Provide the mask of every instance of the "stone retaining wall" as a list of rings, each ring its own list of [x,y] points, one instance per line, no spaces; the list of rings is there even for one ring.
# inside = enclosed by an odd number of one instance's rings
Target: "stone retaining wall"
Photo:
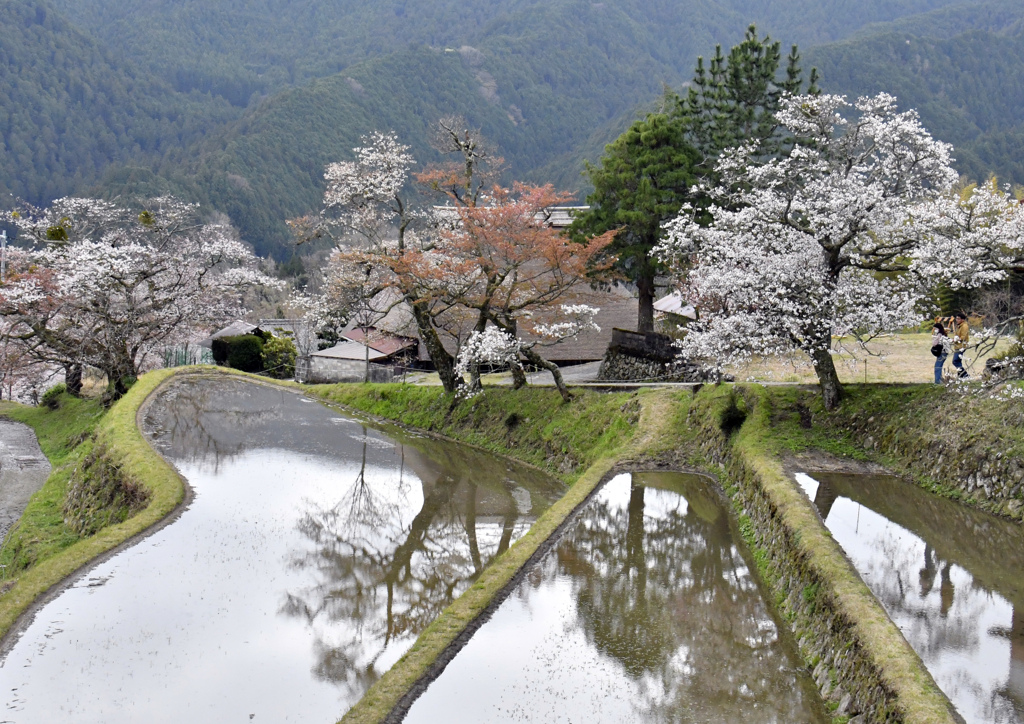
[[[1012,438],[1003,439],[998,433],[991,436],[979,435],[968,429],[961,429],[958,423],[959,407],[972,405],[972,398],[966,397],[949,404],[932,406],[916,405],[900,416],[873,414],[869,411],[858,411],[845,420],[842,426],[869,452],[886,455],[897,472],[921,482],[936,483],[962,497],[963,501],[989,512],[1024,521],[1024,458]],[[1024,427],[1024,407],[1017,399],[997,403],[1005,409],[991,412],[999,415],[1007,429]]]
[[[749,389],[738,391],[724,406],[693,405],[689,422],[698,432],[697,442],[704,457],[723,471],[726,488],[740,513],[742,531],[754,550],[762,577],[774,593],[781,612],[797,640],[801,655],[811,668],[820,693],[835,716],[849,716],[851,724],[957,721],[950,705],[914,653],[849,564],[777,461],[765,456],[750,439],[737,442],[737,432],[759,404],[768,405],[767,397]],[[765,424],[770,417],[765,410],[756,424]]]

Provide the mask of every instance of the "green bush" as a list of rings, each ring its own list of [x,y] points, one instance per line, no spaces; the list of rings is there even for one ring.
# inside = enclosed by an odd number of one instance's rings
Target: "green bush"
[[[46,407],[52,410],[58,409],[61,405],[61,398],[67,391],[66,383],[60,383],[49,388],[43,395],[41,399],[41,404]]]
[[[264,340],[259,336],[250,334],[224,338],[228,346],[227,364],[231,367],[245,372],[259,372],[263,370],[263,354]]]
[[[212,340],[211,348],[212,356],[216,365],[225,365],[228,361],[229,349],[228,338],[223,337]]]
[[[280,379],[289,379],[294,376],[297,353],[296,347],[292,339],[286,336],[272,338],[264,343],[262,356],[263,368],[270,376]]]

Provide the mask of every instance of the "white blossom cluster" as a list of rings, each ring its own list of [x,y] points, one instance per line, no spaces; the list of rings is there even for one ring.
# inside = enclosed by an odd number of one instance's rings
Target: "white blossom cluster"
[[[789,155],[760,163],[755,146],[740,147],[724,154],[717,168],[722,182],[717,187],[695,189],[712,200],[706,211],[713,221],[706,226],[697,208],[685,207],[679,217],[666,224],[666,238],[657,251],[661,258],[680,270],[691,269],[684,280],[684,295],[701,308],[701,321],[691,326],[683,346],[687,354],[728,362],[758,354],[777,354],[800,348],[812,356],[816,366],[831,366],[828,354],[834,334],[867,339],[917,322],[923,287],[919,275],[909,273],[911,261],[922,253],[922,206],[943,199],[958,178],[950,163],[950,146],[935,140],[920,126],[916,112],[898,113],[892,96],[883,94],[861,99],[852,108],[842,96],[796,96],[785,99],[778,121],[796,139]],[[854,120],[844,118],[853,109]]]
[[[168,198],[153,199],[141,213],[93,199],[61,199],[45,210],[26,209],[8,216],[27,237],[37,240],[36,248],[26,253],[0,289],[0,314],[8,324],[8,337],[20,340],[38,359],[64,365],[90,365],[105,371],[112,380],[135,376],[147,357],[159,348],[184,341],[209,326],[241,313],[241,292],[251,285],[278,285],[257,269],[257,260],[229,226],[200,223],[196,207]]]
[[[990,398],[1000,401],[1024,400],[1024,389],[1018,385],[1010,384],[990,394]]]
[[[916,208],[912,229],[922,240],[915,252],[913,268],[921,276],[941,281],[954,289],[973,288],[1005,279],[1009,269],[1020,268],[1024,259],[1024,206],[993,181],[967,190],[960,194],[950,194]]]
[[[394,208],[401,190],[408,180],[409,170],[415,162],[409,151],[409,147],[400,143],[393,133],[374,132],[362,138],[363,146],[354,148],[355,160],[332,163],[325,168],[324,208],[337,214],[332,221],[354,232],[370,236],[375,240],[383,238],[392,220],[392,215],[402,210]]]
[[[517,364],[521,348],[521,341],[514,336],[495,327],[488,327],[482,332],[473,332],[460,349],[456,369],[456,373],[461,376],[469,373],[473,367],[486,364],[499,365]]]
[[[600,312],[600,308],[582,304],[564,304],[560,306],[562,315],[565,319],[548,324],[537,324],[533,326],[533,331],[550,342],[556,342],[576,337],[582,333],[591,332],[600,332],[600,328],[595,321],[596,315]]]

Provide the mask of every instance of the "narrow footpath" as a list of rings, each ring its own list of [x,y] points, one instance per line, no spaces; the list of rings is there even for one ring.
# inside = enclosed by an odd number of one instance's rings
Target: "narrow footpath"
[[[24,511],[30,498],[44,483],[51,471],[50,463],[40,449],[36,436],[30,427],[22,423],[0,418],[0,540],[2,540]]]

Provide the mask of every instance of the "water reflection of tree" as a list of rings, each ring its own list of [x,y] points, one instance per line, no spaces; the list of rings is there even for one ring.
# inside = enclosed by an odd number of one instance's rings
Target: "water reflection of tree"
[[[162,391],[147,411],[143,427],[172,458],[183,461],[211,463],[215,471],[224,462],[257,444],[253,432],[283,417],[280,409],[281,393],[250,383],[198,378],[177,381]]]
[[[725,513],[703,516],[674,493],[644,488],[634,482],[626,508],[602,501],[592,505],[576,530],[558,546],[558,559],[561,572],[572,577],[579,620],[589,641],[601,652],[621,662],[629,676],[641,685],[646,701],[639,706],[647,720],[708,721],[708,717],[739,722],[755,708],[766,722],[773,711],[780,721],[797,721],[808,714],[762,597],[732,539]],[[676,496],[678,504],[645,517],[645,501],[652,496]]]
[[[409,496],[403,499],[367,469],[365,452],[354,482],[337,504],[329,508],[311,507],[297,525],[309,548],[294,552],[289,563],[296,569],[316,572],[317,584],[288,594],[281,612],[302,619],[317,631],[315,676],[343,685],[352,700],[360,695],[378,678],[377,660],[393,641],[413,638],[478,577],[483,568],[510,546],[520,515],[504,475],[489,474],[487,469],[465,464],[448,467],[417,457],[419,472],[432,478],[422,480],[423,502],[409,521]],[[326,642],[331,627],[338,623],[347,640]],[[480,521],[478,504],[482,497],[490,501],[487,523]],[[419,455],[418,451],[403,448],[402,454]],[[482,496],[481,486],[490,494]]]
[[[952,654],[961,665],[939,682],[955,702],[972,701],[986,722],[1024,722],[1024,641],[1017,611],[1024,607],[1024,578],[1019,574],[1024,563],[1024,528],[936,496],[898,480],[882,477],[832,474],[819,474],[815,503],[824,520],[834,527],[843,516],[850,525],[854,503],[862,516],[877,516],[886,522],[877,536],[863,539],[873,552],[857,565],[877,598],[900,626],[909,642],[929,667]],[[973,662],[982,655],[984,637],[1006,635],[1010,644],[1009,669],[1005,683],[993,689]],[[1010,604],[1010,626],[1004,631],[978,627],[991,606]],[[835,507],[836,500],[847,500],[845,507]]]

